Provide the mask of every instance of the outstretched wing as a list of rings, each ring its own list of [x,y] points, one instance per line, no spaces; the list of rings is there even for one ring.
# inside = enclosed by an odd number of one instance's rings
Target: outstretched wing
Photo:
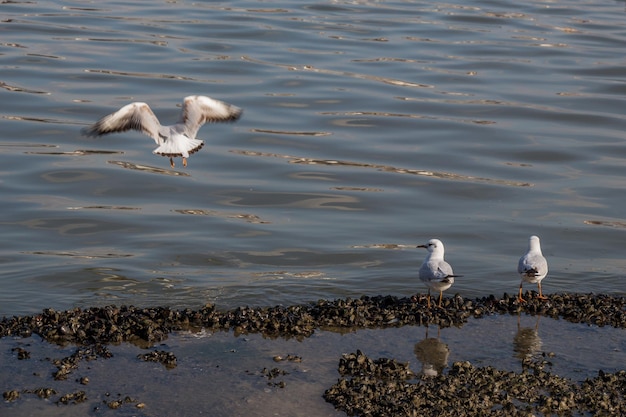
[[[157,118],[146,103],[138,102],[126,105],[119,110],[102,118],[97,122],[91,126],[82,130],[83,135],[88,136],[98,136],[106,134],[131,130],[137,130],[153,138],[157,144],[161,144],[164,138],[159,136],[159,130],[161,126]]]
[[[184,133],[190,138],[195,138],[198,131],[202,125],[208,122],[232,122],[237,120],[241,115],[242,109],[227,103],[204,96],[188,96],[183,100],[182,112],[178,123],[184,124]]]

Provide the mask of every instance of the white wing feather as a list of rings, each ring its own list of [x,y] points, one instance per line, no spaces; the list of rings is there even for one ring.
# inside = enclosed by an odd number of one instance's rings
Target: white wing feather
[[[198,131],[202,125],[208,122],[226,122],[238,120],[242,112],[240,108],[221,101],[204,96],[188,96],[183,100],[182,111],[178,123],[184,125],[184,133],[190,138],[195,138]]]
[[[111,133],[122,132],[130,130],[137,130],[153,138],[157,144],[162,144],[163,138],[158,134],[161,127],[158,119],[146,103],[138,102],[134,102],[123,107],[119,110],[102,118],[93,125],[87,128],[83,129],[82,133],[87,136],[98,136]]]

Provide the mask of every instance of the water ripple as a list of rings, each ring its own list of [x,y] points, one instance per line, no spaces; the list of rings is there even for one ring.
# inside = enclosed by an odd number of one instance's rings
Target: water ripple
[[[337,166],[365,168],[374,169],[379,171],[430,177],[435,178],[459,181],[472,182],[479,182],[516,187],[532,187],[533,183],[510,181],[506,180],[469,176],[447,172],[424,170],[400,168],[387,165],[375,164],[341,160],[330,160],[318,159],[271,153],[242,150],[231,150],[231,152],[239,155],[288,159],[288,163],[299,164]]]
[[[0,234],[0,315],[38,311],[44,306],[67,308],[82,302],[122,302],[190,305],[216,301],[221,307],[306,302],[312,299],[381,294],[407,295],[417,292],[416,271],[424,254],[408,250],[413,242],[440,236],[446,243],[446,255],[465,275],[452,289],[466,297],[515,291],[519,282],[514,268],[530,233],[540,235],[551,266],[544,291],[622,292],[625,170],[624,2],[452,1],[443,3],[391,1],[261,2],[130,2],[115,4],[61,0],[54,2],[6,1],[2,3],[0,54],[0,184],[2,188]],[[189,94],[206,94],[244,108],[246,116],[235,126],[214,125],[199,132],[209,147],[189,169],[171,170],[145,151],[145,141],[110,138],[121,147],[88,146],[79,128],[132,101],[152,102],[161,120],[176,119],[181,98]],[[101,284],[104,275],[113,285]]]
[[[317,68],[311,65],[294,65],[275,63],[267,61],[264,61],[247,56],[242,56],[241,59],[253,63],[272,66],[282,68],[291,71],[306,71],[342,77],[346,77],[374,81],[397,86],[416,88],[433,88],[432,85],[423,84],[381,76],[376,76],[351,72]]]
[[[197,209],[175,209],[174,212],[182,214],[190,215],[213,216],[227,218],[238,219],[243,220],[248,223],[265,224],[270,224],[271,222],[262,219],[257,215],[241,213],[232,213],[213,210]]]
[[[132,257],[135,255],[129,254],[105,253],[98,254],[90,253],[71,252],[61,251],[33,251],[29,252],[24,252],[22,253],[34,255],[56,256],[76,258],[91,259],[124,258]]]
[[[156,174],[171,176],[185,176],[187,177],[191,175],[184,172],[167,169],[156,167],[132,163],[124,161],[108,161],[108,163],[119,166],[126,169],[134,170]]]

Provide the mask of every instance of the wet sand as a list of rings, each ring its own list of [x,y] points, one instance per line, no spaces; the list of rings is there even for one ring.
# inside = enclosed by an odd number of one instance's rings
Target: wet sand
[[[626,362],[626,302],[623,297],[577,294],[554,294],[546,302],[532,298],[524,305],[507,296],[471,300],[454,297],[446,299],[444,308],[427,310],[423,304],[394,297],[365,297],[355,300],[320,301],[309,305],[220,311],[211,305],[196,311],[111,306],[63,312],[44,310],[41,315],[7,318],[1,321],[0,387],[5,397],[2,414],[17,416],[141,415],[284,416],[399,415],[511,415],[543,412],[619,414],[626,381],[624,366]]]

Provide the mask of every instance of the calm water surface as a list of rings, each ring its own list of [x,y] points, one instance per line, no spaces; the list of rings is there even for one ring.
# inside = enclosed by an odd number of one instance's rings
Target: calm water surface
[[[435,236],[442,239],[455,272],[463,275],[448,292],[470,297],[516,291],[519,281],[515,268],[531,234],[539,234],[550,268],[543,290],[625,294],[625,186],[626,3],[612,0],[503,2],[454,0],[442,3],[413,1],[235,2],[145,2],[19,1],[0,4],[0,287],[0,315],[35,313],[44,307],[65,308],[116,303],[197,307],[210,301],[220,306],[291,304],[325,298],[382,294],[409,295],[425,290],[416,275],[425,252],[414,247]],[[243,107],[245,115],[235,124],[208,125],[199,131],[207,146],[189,159],[189,167],[170,169],[167,159],[151,154],[156,144],[136,131],[92,139],[80,136],[80,128],[132,101],[147,101],[164,124],[175,122],[184,95],[205,94]]]

